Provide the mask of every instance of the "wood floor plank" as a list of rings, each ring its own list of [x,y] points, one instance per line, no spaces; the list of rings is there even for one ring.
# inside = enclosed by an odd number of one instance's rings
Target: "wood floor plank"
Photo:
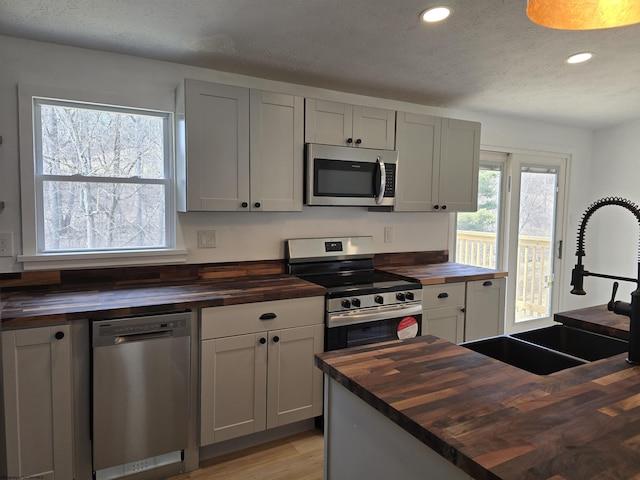
[[[308,431],[268,443],[201,462],[200,468],[192,472],[174,477],[171,480],[322,480],[323,475],[323,435],[317,431]]]

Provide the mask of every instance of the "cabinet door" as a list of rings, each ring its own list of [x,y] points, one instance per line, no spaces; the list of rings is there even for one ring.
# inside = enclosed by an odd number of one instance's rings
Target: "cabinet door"
[[[266,425],[267,332],[202,341],[201,347],[201,446],[264,430]]]
[[[443,118],[442,123],[440,161],[438,165],[437,182],[434,186],[434,193],[438,199],[434,208],[447,212],[454,211],[475,211],[477,207],[480,139],[480,123]]]
[[[353,106],[348,104],[314,99],[306,99],[305,104],[305,142],[310,143],[317,143],[331,145],[346,145],[349,138],[353,139]]]
[[[361,106],[353,106],[353,140],[355,145],[366,148],[394,150],[395,146],[395,128],[396,112],[384,109]]]
[[[321,415],[322,411],[322,372],[314,366],[314,355],[323,351],[324,324],[280,330],[269,332],[268,384],[267,405],[267,429]]]
[[[403,112],[399,112],[397,120],[397,147],[399,154],[397,173],[397,195],[394,211],[432,211],[434,194],[433,183],[435,163],[439,162],[440,150],[441,118],[437,117]]]
[[[423,334],[431,334],[453,343],[461,343],[464,339],[465,315],[463,305],[449,307],[429,309],[423,310]]]
[[[250,129],[251,146],[250,151],[250,170],[251,210],[274,211],[302,211],[304,141],[303,136],[304,125],[303,98],[291,95],[251,90],[250,99],[251,122]]]
[[[504,334],[505,296],[505,278],[499,279],[471,281],[467,282],[466,314],[465,335],[465,341],[473,340]]]
[[[65,325],[56,327],[46,327],[2,332],[2,345],[4,384],[4,413],[6,431],[7,471],[9,478],[37,478],[66,480],[73,478],[73,425],[70,326]]]
[[[227,211],[248,210],[249,200],[249,89],[192,80],[185,80],[184,92],[185,98],[185,146],[187,211]]]

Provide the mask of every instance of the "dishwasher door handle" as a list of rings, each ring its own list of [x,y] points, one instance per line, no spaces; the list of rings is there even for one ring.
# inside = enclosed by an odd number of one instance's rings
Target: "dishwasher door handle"
[[[114,343],[119,344],[129,343],[148,340],[162,338],[172,337],[172,331],[168,330],[166,331],[158,332],[142,333],[127,335],[120,336],[116,336]]]

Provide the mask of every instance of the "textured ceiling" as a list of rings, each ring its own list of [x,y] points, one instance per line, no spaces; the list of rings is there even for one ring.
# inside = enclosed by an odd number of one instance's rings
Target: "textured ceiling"
[[[532,24],[525,15],[526,0],[105,0],[0,0],[0,34],[129,54],[285,81],[430,105],[530,118],[565,125],[596,129],[640,117],[640,25],[587,32],[554,31]],[[419,12],[436,4],[449,4],[454,14],[443,24],[427,26],[419,23]],[[568,55],[582,51],[594,51],[594,58],[586,64],[569,66],[563,62]]]

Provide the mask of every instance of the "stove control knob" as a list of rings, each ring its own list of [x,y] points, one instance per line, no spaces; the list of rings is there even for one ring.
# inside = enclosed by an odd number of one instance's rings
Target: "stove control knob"
[[[361,302],[360,299],[357,298],[353,298],[351,301],[352,306],[356,307],[360,307],[361,306]]]
[[[342,300],[341,305],[345,308],[349,308],[351,307],[351,303],[350,300],[346,299],[344,300]]]
[[[405,301],[406,298],[404,293],[400,292],[399,291],[396,295],[396,299],[399,301]]]
[[[407,300],[414,300],[414,293],[412,292],[406,292],[405,296]]]
[[[383,304],[384,302],[384,300],[382,296],[380,295],[376,295],[374,298],[374,302],[379,304]]]

